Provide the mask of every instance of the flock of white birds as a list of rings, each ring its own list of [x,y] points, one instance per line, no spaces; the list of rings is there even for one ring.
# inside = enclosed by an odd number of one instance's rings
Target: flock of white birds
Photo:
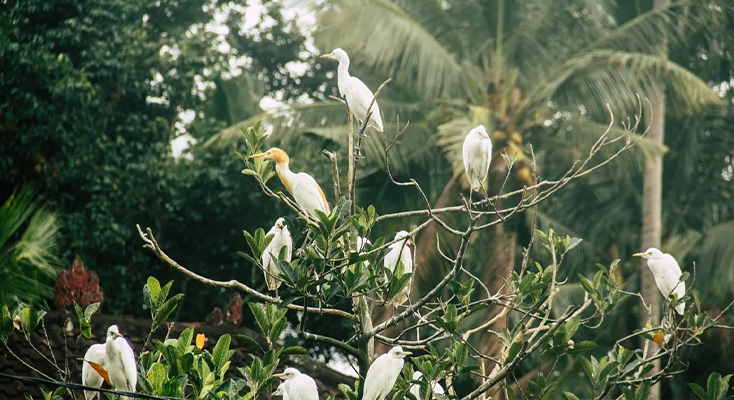
[[[117,326],[113,325],[108,329],[106,343],[91,346],[84,358],[106,367],[113,388],[134,393],[137,380],[137,369],[132,349],[119,332]],[[305,172],[293,173],[289,167],[289,158],[284,150],[272,148],[262,153],[254,154],[249,158],[262,158],[276,163],[276,171],[283,185],[303,211],[311,217],[316,218],[316,210],[329,214],[329,204],[321,188],[313,177]],[[338,61],[338,86],[340,94],[347,102],[358,121],[363,122],[369,117],[368,125],[379,132],[383,132],[383,124],[378,105],[371,90],[359,79],[349,75],[349,57],[343,49],[336,49],[331,53],[320,57]],[[364,400],[384,400],[392,389],[404,365],[404,357],[411,354],[397,346],[375,359],[368,371],[364,384]],[[484,189],[492,156],[492,143],[485,127],[480,125],[468,132],[463,144],[463,161],[467,178],[473,191]],[[675,259],[655,248],[650,248],[646,252],[633,254],[646,259],[658,287],[665,298],[674,293],[680,299],[685,295],[685,283],[680,281],[681,271]],[[268,290],[275,291],[281,284],[277,262],[282,251],[286,254],[284,261],[291,261],[293,245],[291,235],[283,218],[279,218],[268,233],[274,236],[261,258]],[[284,400],[319,400],[317,385],[313,379],[294,368],[286,368],[283,373],[275,375],[284,381],[273,394],[282,396]],[[411,273],[413,269],[410,234],[405,231],[399,231],[384,258],[384,266],[394,272],[402,261],[405,273]],[[103,378],[85,362],[83,368],[83,384],[100,388]],[[391,302],[402,305],[410,296],[410,284]],[[443,394],[444,390],[438,382],[430,382],[433,394]],[[409,391],[417,398],[421,398],[418,385],[414,382]],[[359,237],[357,250],[361,252],[369,240]],[[85,391],[86,400],[94,399],[100,393],[93,391]],[[675,308],[679,314],[683,314],[685,303],[679,302]],[[419,381],[422,375],[416,371],[412,380]]]

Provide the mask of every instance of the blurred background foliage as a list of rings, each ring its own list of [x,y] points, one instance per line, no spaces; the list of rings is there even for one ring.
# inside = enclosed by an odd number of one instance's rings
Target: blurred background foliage
[[[652,81],[665,81],[670,112],[666,117],[665,150],[643,139],[636,150],[586,179],[575,181],[538,209],[538,226],[585,239],[563,272],[572,278],[621,257],[621,273],[630,291],[639,287],[639,263],[627,260],[640,246],[642,173],[647,156],[664,151],[663,249],[673,254],[686,272],[696,265],[696,287],[706,308],[718,310],[734,297],[734,90],[734,23],[726,16],[727,2],[705,1],[675,2],[662,12],[651,12],[652,1],[430,0],[218,1],[204,0],[7,0],[0,5],[0,197],[4,203],[0,233],[0,274],[35,287],[13,292],[1,287],[4,300],[43,301],[50,293],[52,270],[69,266],[77,253],[101,279],[104,313],[146,315],[138,287],[150,275],[175,282],[175,290],[186,294],[175,319],[202,321],[214,306],[225,307],[230,294],[186,280],[141,251],[135,225],[152,226],[168,254],[186,267],[214,279],[238,279],[264,289],[262,274],[235,253],[247,248],[241,230],[267,229],[286,209],[263,195],[254,180],[240,174],[240,128],[262,118],[272,131],[271,142],[290,152],[294,170],[307,170],[326,188],[331,188],[331,166],[320,153],[325,147],[344,157],[346,113],[327,96],[336,93],[335,65],[318,61],[316,55],[342,46],[352,57],[351,71],[374,90],[388,76],[393,78],[380,99],[388,138],[395,134],[397,116],[411,124],[389,161],[397,179],[417,178],[435,205],[455,205],[466,188],[463,177],[452,179],[459,164],[458,149],[466,129],[481,122],[491,128],[494,144],[493,183],[508,172],[500,151],[518,157],[506,191],[529,183],[530,156],[525,145],[532,142],[542,178],[555,179],[590,147],[609,122],[605,104],[610,103],[618,122],[637,111],[637,92],[644,96]],[[516,265],[529,236],[532,215],[526,212],[477,240],[483,241],[467,259],[468,267],[489,283]],[[424,207],[416,192],[391,184],[384,171],[383,136],[372,133],[366,144],[367,160],[358,180],[360,205],[374,204],[380,214]],[[717,332],[692,359],[690,371],[664,388],[664,396],[687,398],[685,382],[704,379],[711,371],[734,372],[729,332]],[[435,230],[428,229],[417,240],[417,293],[434,286],[444,268],[435,251]],[[626,313],[617,315],[606,332],[610,341],[639,326],[640,308],[632,299]],[[34,258],[22,265],[10,259],[29,235],[42,242]],[[373,236],[390,236],[421,219],[379,224]],[[663,37],[668,37],[669,60],[648,55]],[[316,334],[319,326],[333,334],[335,320],[326,318],[312,322]],[[573,386],[575,366],[568,366],[566,383]],[[329,358],[329,349],[308,347]],[[442,246],[451,249],[451,238],[441,237]],[[475,344],[491,348],[490,340]]]

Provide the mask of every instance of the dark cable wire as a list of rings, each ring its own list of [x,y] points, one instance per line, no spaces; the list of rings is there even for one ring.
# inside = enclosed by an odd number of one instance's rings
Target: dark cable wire
[[[101,392],[121,395],[125,396],[145,399],[164,400],[178,400],[181,398],[173,397],[168,397],[156,396],[140,393],[135,393],[119,391],[88,386],[75,383],[47,380],[47,379],[28,376],[17,376],[0,372],[0,378],[7,378],[18,381],[35,384],[45,384],[53,386],[84,390]]]

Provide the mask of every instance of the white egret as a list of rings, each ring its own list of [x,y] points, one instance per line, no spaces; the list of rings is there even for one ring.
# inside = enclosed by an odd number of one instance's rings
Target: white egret
[[[93,344],[87,351],[84,356],[85,363],[84,361],[82,368],[82,385],[100,388],[104,381],[102,376],[97,373],[87,361],[93,362],[107,369],[105,360],[106,356],[106,348],[105,344]],[[85,397],[86,400],[99,399],[99,392],[95,391],[84,391]]]
[[[318,210],[328,215],[330,211],[329,205],[321,188],[313,177],[304,172],[294,173],[289,169],[289,157],[284,151],[278,148],[272,148],[264,152],[250,156],[250,158],[263,158],[276,163],[276,170],[282,183],[301,208],[312,217],[316,218],[315,210]]]
[[[395,240],[400,240],[388,246],[389,250],[384,259],[384,266],[394,273],[400,262],[402,262],[404,266],[404,273],[412,273],[413,267],[413,263],[411,250],[409,246],[412,242],[409,236],[409,233],[405,231],[399,231],[395,236]],[[412,276],[410,281],[406,287],[393,301],[397,304],[402,304],[407,300],[412,284]]]
[[[680,300],[685,294],[685,282],[680,282],[680,278],[682,274],[680,267],[674,257],[666,253],[662,253],[658,248],[649,248],[646,252],[633,254],[632,256],[646,258],[648,266],[652,272],[658,288],[666,299],[672,294],[676,294]],[[683,315],[685,307],[684,302],[679,302],[675,308],[679,315]]]
[[[432,398],[436,398],[435,394],[441,395],[445,394],[443,387],[438,382],[434,381],[430,383],[431,387],[432,394],[433,394]],[[424,398],[420,394],[420,384],[414,383],[411,386],[410,391],[418,400],[422,400]],[[412,379],[415,381],[420,381],[423,375],[420,371],[415,371]]]
[[[285,389],[284,383],[281,383],[273,394],[275,396],[280,396],[284,399],[282,400],[289,400],[289,397],[287,392]]]
[[[384,400],[392,389],[404,365],[404,357],[413,353],[404,351],[400,346],[395,346],[388,352],[378,357],[372,364],[368,370],[364,384],[364,393],[363,400]]]
[[[338,61],[338,74],[337,79],[339,91],[341,96],[346,98],[349,107],[358,120],[363,123],[367,117],[368,109],[375,95],[371,91],[360,79],[350,76],[348,69],[350,62],[348,55],[344,50],[337,48],[332,53],[319,56],[322,58]],[[378,104],[375,101],[370,110],[372,112],[368,124],[379,132],[383,132],[383,124]]]
[[[285,246],[285,261],[290,262],[292,257],[292,239],[289,230],[282,217],[275,222],[275,224],[268,233],[268,235],[272,234],[273,238],[263,253],[261,258],[263,267],[265,270],[265,278],[268,289],[272,291],[276,290],[281,284],[281,280],[278,278],[280,270],[277,263],[281,251]]]
[[[309,376],[294,368],[286,368],[283,373],[272,375],[275,377],[279,377],[283,380],[283,384],[287,397],[284,396],[284,398],[296,400],[319,400],[317,386],[314,380]]]
[[[466,135],[463,145],[463,160],[466,174],[471,186],[472,191],[479,191],[483,186],[484,181],[487,177],[492,155],[492,144],[486,129],[483,125],[478,125]]]
[[[121,391],[136,392],[137,376],[138,378],[136,361],[134,355],[133,350],[118,329],[117,325],[113,325],[108,328],[105,348],[106,352],[105,362],[110,381],[114,389]],[[122,399],[129,399],[131,398],[123,396]]]

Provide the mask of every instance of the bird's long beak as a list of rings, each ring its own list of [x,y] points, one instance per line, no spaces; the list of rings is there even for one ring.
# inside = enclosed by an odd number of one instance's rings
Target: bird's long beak
[[[268,154],[266,153],[257,153],[259,154],[254,154],[249,157],[250,159],[257,158],[265,157]]]
[[[408,351],[403,351],[405,352],[401,352],[400,355],[402,355],[404,357],[412,354],[412,352]]]
[[[279,373],[281,374],[274,374],[271,376],[278,378],[282,378],[284,375],[284,373]]]
[[[113,336],[117,338],[120,338],[125,337],[123,335],[117,332],[113,333]]]
[[[643,257],[648,254],[646,253],[635,253],[631,256],[638,257]]]
[[[334,57],[330,54],[325,54],[320,56],[319,57],[319,58],[326,59],[334,60]]]

